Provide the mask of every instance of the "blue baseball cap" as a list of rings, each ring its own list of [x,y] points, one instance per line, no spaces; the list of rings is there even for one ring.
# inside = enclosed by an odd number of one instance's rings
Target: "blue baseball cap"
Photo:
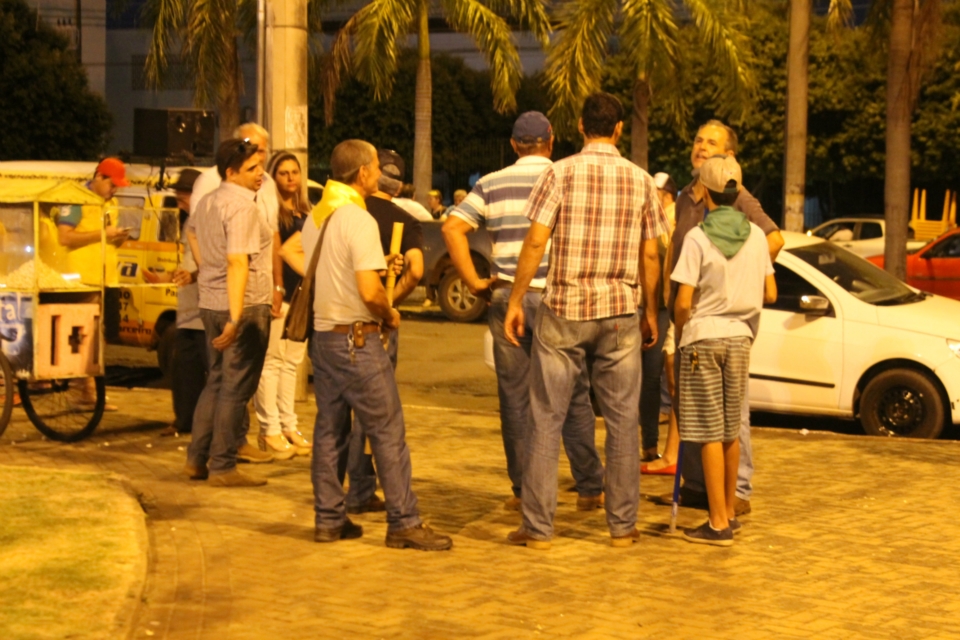
[[[519,142],[525,143],[544,142],[549,141],[552,134],[552,127],[549,121],[545,115],[538,111],[529,111],[520,115],[515,122],[512,133],[512,138]]]

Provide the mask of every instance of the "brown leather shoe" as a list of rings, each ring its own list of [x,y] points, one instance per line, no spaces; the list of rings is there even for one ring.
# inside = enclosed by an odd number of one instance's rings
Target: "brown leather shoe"
[[[420,525],[403,530],[393,532],[387,531],[385,542],[386,547],[399,549],[408,548],[424,551],[442,551],[452,549],[452,539],[447,536],[435,533],[428,525],[421,523]]]
[[[347,506],[346,509],[347,513],[354,514],[359,514],[371,512],[380,512],[385,511],[385,502],[374,493],[369,500],[360,505],[355,505]]]
[[[602,493],[595,496],[578,496],[576,507],[578,511],[592,511],[592,510],[604,508],[605,503],[604,494]]]
[[[634,543],[640,541],[640,532],[636,527],[632,531],[625,535],[621,536],[611,536],[611,547],[629,547]]]
[[[521,498],[517,496],[513,496],[504,502],[504,509],[510,511],[521,511]]]
[[[549,540],[538,540],[529,536],[525,530],[521,528],[508,534],[507,539],[508,543],[514,545],[522,546],[524,545],[531,549],[542,550],[547,550],[551,548],[552,542]]]
[[[354,524],[348,517],[341,527],[327,529],[315,528],[315,542],[326,543],[343,540],[360,538],[363,534],[363,530],[362,526]]]
[[[196,465],[188,463],[184,466],[184,471],[191,480],[207,480],[209,473],[206,465]]]
[[[274,461],[274,457],[271,453],[259,450],[258,448],[251,445],[247,442],[243,442],[237,452],[237,460],[249,463],[266,463]]]
[[[734,506],[735,515],[738,516],[746,515],[750,514],[752,510],[750,500],[745,500],[739,497],[735,497]]]
[[[266,452],[272,455],[275,460],[283,461],[292,459],[297,453],[295,448],[282,434],[272,435],[259,434],[257,439],[259,448],[261,452]]]
[[[209,486],[230,487],[248,487],[263,486],[267,484],[267,480],[256,478],[243,474],[235,469],[233,469],[225,473],[210,475],[208,479]]]

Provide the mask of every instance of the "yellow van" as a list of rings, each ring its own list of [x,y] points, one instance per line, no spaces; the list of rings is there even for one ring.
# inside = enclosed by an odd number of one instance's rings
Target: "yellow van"
[[[179,214],[174,193],[169,190],[158,190],[159,170],[148,165],[127,164],[127,178],[132,185],[117,190],[115,215],[116,225],[130,230],[129,238],[117,251],[117,264],[105,266],[117,270],[116,278],[106,278],[118,284],[105,289],[104,325],[106,342],[157,349],[160,368],[166,372],[170,369],[177,307],[177,288],[171,284],[155,284],[144,278],[144,270],[149,270],[165,281],[179,263]],[[51,178],[85,183],[93,177],[96,162],[13,161],[0,163],[0,180]],[[179,173],[180,168],[168,170],[165,184],[171,184]]]

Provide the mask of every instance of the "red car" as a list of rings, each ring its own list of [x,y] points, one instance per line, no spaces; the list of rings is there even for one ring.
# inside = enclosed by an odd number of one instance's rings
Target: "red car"
[[[906,274],[906,283],[918,289],[960,301],[960,227],[948,231],[916,252],[907,255]],[[867,258],[870,262],[882,268],[884,264],[884,255]]]

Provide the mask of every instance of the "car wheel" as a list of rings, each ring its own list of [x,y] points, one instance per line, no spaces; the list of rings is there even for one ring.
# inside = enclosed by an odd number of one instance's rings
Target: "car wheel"
[[[451,320],[458,322],[472,322],[481,317],[485,311],[487,306],[486,300],[471,293],[455,270],[450,270],[440,281],[438,292],[438,302],[444,314]]]
[[[926,374],[911,369],[895,369],[882,372],[869,381],[862,395],[860,405],[860,418],[862,426],[868,434],[892,437],[937,438],[944,428],[945,408],[938,387]]]

